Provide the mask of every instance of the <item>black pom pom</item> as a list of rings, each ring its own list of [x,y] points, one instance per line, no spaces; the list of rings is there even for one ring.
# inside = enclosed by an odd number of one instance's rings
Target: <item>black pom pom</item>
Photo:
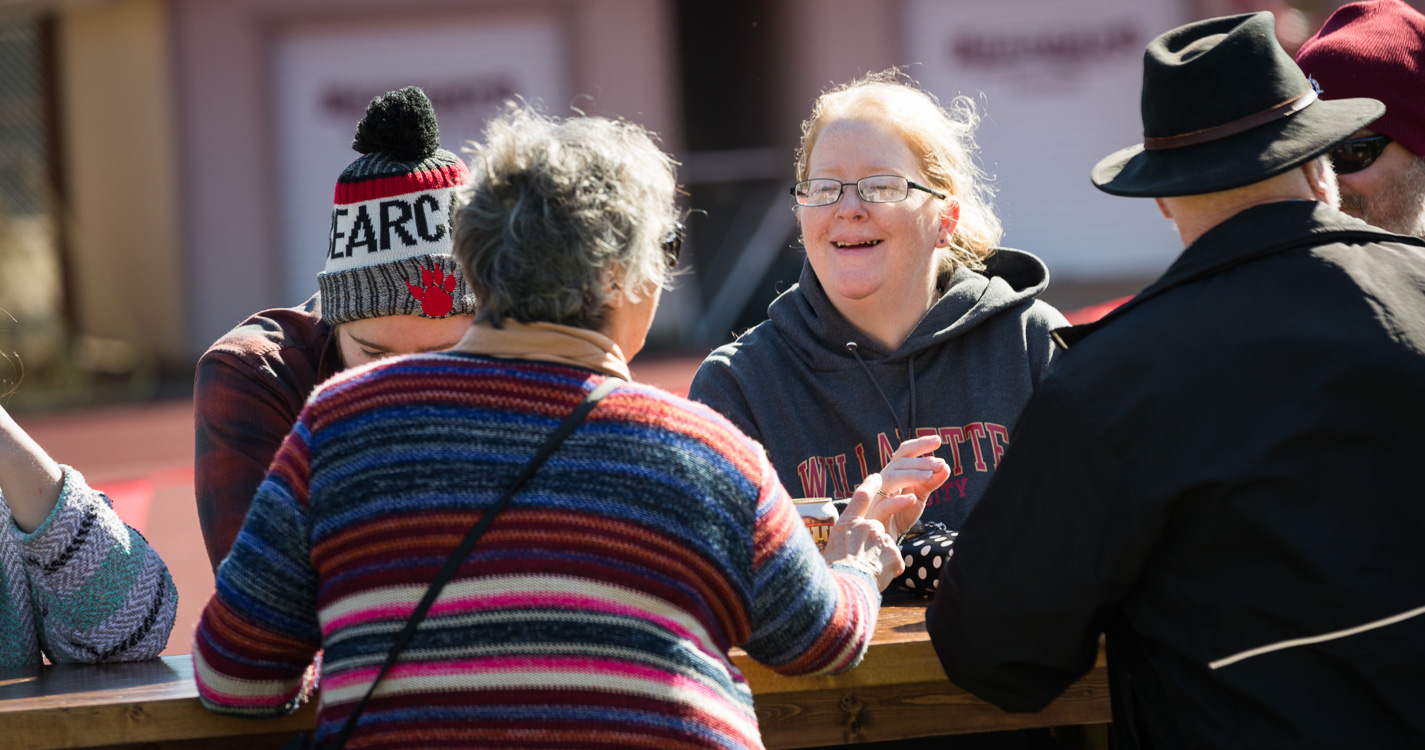
[[[432,156],[439,149],[439,132],[434,110],[426,94],[419,87],[410,86],[376,97],[368,106],[363,120],[358,124],[352,148],[362,154],[381,153],[400,161],[418,161]]]

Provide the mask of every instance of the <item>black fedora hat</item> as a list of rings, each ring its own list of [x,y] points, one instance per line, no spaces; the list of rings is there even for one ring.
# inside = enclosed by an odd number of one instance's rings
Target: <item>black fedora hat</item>
[[[1313,85],[1276,41],[1273,14],[1265,12],[1204,20],[1173,29],[1152,40],[1145,51],[1142,102],[1144,143],[1120,150],[1100,161],[1092,171],[1093,184],[1106,193],[1125,196],[1162,197],[1203,194],[1249,185],[1293,169],[1321,155],[1379,117],[1385,106],[1373,98],[1318,100]]]

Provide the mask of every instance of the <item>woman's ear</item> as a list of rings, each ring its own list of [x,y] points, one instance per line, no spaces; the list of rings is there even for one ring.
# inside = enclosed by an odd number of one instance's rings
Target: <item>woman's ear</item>
[[[622,265],[615,261],[606,266],[603,272],[603,285],[608,298],[608,306],[616,310],[624,305],[625,297],[618,279],[622,276]]]
[[[950,196],[947,200],[946,206],[941,215],[941,227],[935,244],[939,247],[948,247],[960,218],[960,203],[956,197]]]

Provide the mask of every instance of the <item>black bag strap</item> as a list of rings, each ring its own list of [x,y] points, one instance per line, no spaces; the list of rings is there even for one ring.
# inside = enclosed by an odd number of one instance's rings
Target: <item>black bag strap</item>
[[[342,750],[379,683],[412,639],[418,627],[441,592],[496,517],[548,459],[574,431],[604,396],[625,383],[621,378],[609,376],[577,406],[550,436],[524,468],[507,491],[485,512],[480,520],[467,534],[461,543],[449,556],[401,631],[379,672],[364,696],[346,721],[331,750]]]

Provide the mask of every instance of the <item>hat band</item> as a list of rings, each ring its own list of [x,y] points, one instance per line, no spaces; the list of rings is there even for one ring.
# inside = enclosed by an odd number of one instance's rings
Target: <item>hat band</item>
[[[1309,88],[1306,92],[1268,109],[1231,122],[1205,129],[1177,135],[1160,137],[1144,137],[1144,151],[1170,150],[1219,140],[1289,116],[1303,109],[1317,99],[1317,93]]]

